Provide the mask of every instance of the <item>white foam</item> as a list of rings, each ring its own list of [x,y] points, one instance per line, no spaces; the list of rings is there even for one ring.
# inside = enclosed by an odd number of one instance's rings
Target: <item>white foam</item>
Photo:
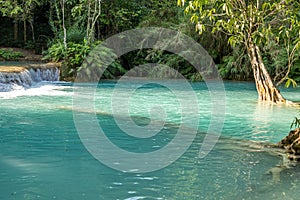
[[[3,92],[7,92],[15,90],[19,90],[24,89],[24,87],[16,84],[10,84],[0,83],[0,95],[2,91]]]
[[[56,85],[52,83],[48,82],[40,82],[27,89],[23,87],[16,84],[1,84],[0,82],[0,91],[7,91],[5,92],[0,92],[0,98],[3,99],[7,99],[14,98],[22,96],[71,96],[73,92],[64,91],[62,90],[70,88],[72,86],[68,86]],[[4,88],[2,90],[1,86],[2,87]]]

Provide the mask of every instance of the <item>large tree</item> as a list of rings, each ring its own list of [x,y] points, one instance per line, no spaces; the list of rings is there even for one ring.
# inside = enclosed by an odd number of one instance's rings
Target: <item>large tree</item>
[[[185,13],[192,13],[191,19],[196,25],[196,29],[200,34],[209,26],[213,32],[220,31],[227,35],[228,41],[233,46],[238,44],[245,46],[248,55],[250,59],[259,99],[262,101],[269,101],[277,103],[286,101],[275,86],[271,78],[263,61],[260,47],[275,38],[276,42],[289,41],[286,48],[295,50],[299,49],[300,34],[299,29],[300,25],[299,21],[300,5],[298,1],[292,0],[206,0],[193,0],[188,2],[185,8]],[[185,6],[186,0],[178,0],[178,5]],[[290,34],[296,32],[296,36],[291,39]]]

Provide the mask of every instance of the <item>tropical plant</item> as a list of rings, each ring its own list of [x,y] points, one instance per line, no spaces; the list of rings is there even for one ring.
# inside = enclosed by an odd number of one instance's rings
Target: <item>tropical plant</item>
[[[62,62],[61,75],[63,79],[73,80],[77,76],[78,72],[84,77],[85,77],[84,81],[88,81],[94,75],[98,74],[93,74],[100,71],[94,71],[101,69],[105,62],[98,58],[101,56],[101,58],[116,59],[114,56],[115,54],[108,49],[102,49],[96,52],[99,54],[92,53],[94,54],[89,55],[92,49],[96,48],[101,42],[95,42],[91,47],[87,43],[85,39],[84,41],[79,43],[69,42],[67,44],[67,49],[65,49],[62,41],[57,41],[59,42],[53,44],[45,53],[44,60],[48,60],[56,62]],[[126,71],[121,65],[118,60],[114,61],[114,59],[110,66],[104,72],[100,73],[103,74],[102,78],[107,79],[111,78],[115,78],[119,75],[125,73]],[[92,65],[83,64],[89,61]],[[92,67],[96,64],[96,68]],[[90,73],[93,69],[94,73]]]
[[[49,60],[55,62],[62,61],[65,57],[65,53],[64,44],[60,41],[56,41],[58,42],[53,42],[49,48],[45,51],[43,53],[44,55],[43,60]]]
[[[116,54],[110,49],[105,47],[101,45],[99,45],[94,48],[86,58],[82,64],[78,69],[77,67],[77,81],[82,82],[88,81],[89,82],[97,82],[101,79],[114,79],[126,73],[126,71],[122,66],[117,58]]]

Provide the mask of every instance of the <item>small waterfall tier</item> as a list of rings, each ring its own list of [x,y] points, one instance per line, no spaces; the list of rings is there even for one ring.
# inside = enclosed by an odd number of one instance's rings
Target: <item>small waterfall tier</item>
[[[0,66],[0,92],[10,91],[21,87],[26,88],[24,89],[29,88],[34,84],[43,81],[59,81],[60,68],[60,64],[58,63],[44,63],[42,64],[30,64],[23,66]]]

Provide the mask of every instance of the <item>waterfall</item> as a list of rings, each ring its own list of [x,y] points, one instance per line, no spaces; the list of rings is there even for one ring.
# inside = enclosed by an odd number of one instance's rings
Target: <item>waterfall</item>
[[[26,89],[31,87],[32,85],[42,81],[59,81],[59,73],[60,75],[59,65],[55,63],[48,63],[46,64],[33,64],[25,66],[17,66],[19,67],[11,66],[0,66],[0,92],[12,91],[13,90],[20,88],[24,88]]]

